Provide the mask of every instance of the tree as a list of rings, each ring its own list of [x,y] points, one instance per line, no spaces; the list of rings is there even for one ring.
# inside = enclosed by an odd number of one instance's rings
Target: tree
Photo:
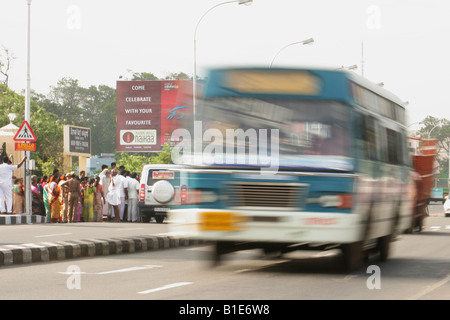
[[[144,165],[149,164],[171,164],[171,148],[170,143],[166,143],[163,147],[162,150],[150,156],[142,155],[137,155],[129,153],[124,152],[118,153],[115,156],[118,166],[124,165],[126,169],[131,172],[141,172]]]
[[[418,132],[422,139],[433,138],[438,139],[438,145],[436,159],[439,165],[439,171],[442,173],[448,173],[448,161],[450,138],[450,121],[444,118],[443,119],[439,119],[431,116],[427,116],[424,120],[420,122],[423,126]]]
[[[165,80],[189,80],[190,78],[186,73],[182,72],[178,73],[171,73],[167,75],[164,79]]]
[[[35,97],[44,108],[49,112],[54,114],[59,117],[64,124],[90,128],[91,130],[91,154],[109,153],[113,153],[115,149],[116,92],[113,88],[103,85],[86,88],[80,86],[78,80],[70,78],[63,78],[57,82],[57,86],[52,86],[50,92],[47,96],[41,95],[35,95]]]
[[[163,147],[161,151],[156,155],[154,156],[149,159],[149,164],[170,164],[172,163],[171,158],[171,146],[169,142],[167,142]]]
[[[133,72],[131,81],[132,80],[136,80],[134,81],[141,80],[159,80],[158,76],[157,78],[153,73],[146,72],[142,72],[138,73],[137,72]]]
[[[31,152],[31,158],[36,160],[36,173],[39,175],[49,173],[42,170],[43,167],[62,167],[63,128],[63,124],[56,115],[48,112],[42,108],[32,99],[30,105],[30,124],[37,138],[36,147],[36,152]],[[24,110],[25,100],[24,96],[18,94],[6,87],[6,85],[0,84],[0,125],[3,126],[9,123],[8,113],[12,113],[16,114],[15,124],[21,124],[24,120]]]
[[[9,76],[9,72],[11,67],[12,60],[16,59],[16,58],[13,53],[9,51],[10,50],[2,46],[2,50],[0,53],[0,73],[4,76],[4,80],[0,82],[1,83],[8,87]]]
[[[127,153],[123,152],[121,153],[117,153],[115,157],[118,167],[122,165],[125,166],[126,170],[132,172],[141,172],[144,165],[148,163],[148,159],[143,155],[134,155],[130,153]]]

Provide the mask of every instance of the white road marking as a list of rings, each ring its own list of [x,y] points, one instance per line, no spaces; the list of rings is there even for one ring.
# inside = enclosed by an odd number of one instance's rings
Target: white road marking
[[[76,275],[87,274],[89,273],[83,272],[57,272],[57,273],[65,275]]]
[[[141,270],[157,268],[162,268],[162,266],[160,265],[146,265],[142,267],[133,267],[121,269],[108,271],[96,273],[97,274],[108,274],[125,272]]]
[[[59,234],[51,234],[45,235],[35,236],[36,238],[47,237],[59,236],[64,235],[69,235],[73,233],[61,233]]]
[[[153,289],[145,290],[146,291],[137,292],[140,294],[146,294],[155,292],[160,291],[177,287],[187,285],[193,284],[193,282],[180,282],[178,283],[170,284],[165,286]]]
[[[162,268],[162,266],[160,265],[144,265],[146,266],[138,267],[133,267],[121,269],[114,270],[101,272],[94,273],[82,272],[58,272],[56,273],[68,275],[77,274],[81,274],[100,275],[116,273],[126,272],[142,270],[158,268]]]
[[[407,298],[409,300],[415,300],[419,299],[424,296],[445,284],[450,281],[450,274],[448,274],[444,279],[430,286],[429,286],[415,295],[412,296]]]

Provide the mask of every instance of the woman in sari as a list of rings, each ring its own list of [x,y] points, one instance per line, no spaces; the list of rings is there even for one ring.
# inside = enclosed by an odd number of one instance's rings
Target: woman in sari
[[[43,195],[40,193],[38,185],[38,177],[34,175],[32,176],[31,177],[31,184],[32,204],[32,214],[42,215],[46,215],[45,214],[43,199]]]
[[[13,194],[13,212],[16,214],[23,214],[24,212],[24,193],[23,178],[19,178],[15,180],[15,182],[13,188],[14,193]]]
[[[58,184],[59,180],[59,176],[53,176],[53,178],[48,187],[48,198],[51,220],[50,218],[50,222],[55,223],[59,221],[61,208],[60,197],[61,190]]]
[[[94,220],[94,200],[95,188],[94,184],[95,180],[91,179],[87,184],[87,179],[85,180],[86,184],[84,188],[83,212],[83,221],[86,222],[93,222]]]
[[[43,197],[43,201],[45,210],[46,218],[46,222],[49,223],[51,219],[50,210],[48,199],[48,177],[46,176],[45,175],[42,179],[41,184]]]
[[[100,183],[100,177],[97,177],[94,184],[95,188],[94,209],[94,211],[95,221],[100,222],[104,221],[103,220],[103,207],[105,204],[105,199],[103,191],[103,187]]]

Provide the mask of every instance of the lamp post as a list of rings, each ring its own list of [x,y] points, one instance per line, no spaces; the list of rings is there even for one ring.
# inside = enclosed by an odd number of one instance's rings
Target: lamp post
[[[194,119],[195,121],[196,107],[196,82],[197,78],[196,67],[196,38],[197,30],[199,25],[202,20],[209,12],[217,7],[227,4],[234,3],[249,5],[254,1],[252,0],[233,0],[217,4],[209,9],[201,16],[196,25],[194,33],[194,54],[193,75],[193,111]]]
[[[428,133],[428,139],[432,138],[431,137],[431,133],[435,128],[439,126],[439,124],[435,125]]]
[[[347,70],[356,70],[358,67],[356,64],[355,65],[347,66],[342,66],[339,68],[337,69],[340,70],[344,69]]]
[[[31,18],[31,4],[32,0],[27,0],[27,14],[28,18],[27,25],[27,68],[26,81],[25,104],[25,121],[30,122],[30,96],[31,92],[30,85],[31,81],[30,72],[30,52]],[[31,196],[31,178],[29,168],[30,151],[24,151],[27,158],[24,164],[24,173],[25,195],[25,210],[26,214],[32,214],[32,210],[31,203],[32,205]]]
[[[314,39],[312,38],[310,38],[305,40],[291,43],[285,46],[279,50],[272,60],[271,65],[270,63],[270,68],[272,68],[273,63],[277,56],[285,49],[290,46],[298,44],[309,45],[307,44],[312,44],[314,43]]]

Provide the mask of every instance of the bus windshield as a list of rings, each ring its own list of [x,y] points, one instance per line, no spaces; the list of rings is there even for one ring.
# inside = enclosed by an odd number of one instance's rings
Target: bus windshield
[[[272,98],[259,99],[246,97],[244,98],[219,98],[203,100],[199,106],[204,131],[210,128],[219,129],[225,137],[226,129],[241,129],[245,131],[249,129],[268,129],[279,129],[279,159],[295,159],[318,156],[325,158],[350,157],[350,146],[349,111],[345,104],[332,101],[304,100]]]

